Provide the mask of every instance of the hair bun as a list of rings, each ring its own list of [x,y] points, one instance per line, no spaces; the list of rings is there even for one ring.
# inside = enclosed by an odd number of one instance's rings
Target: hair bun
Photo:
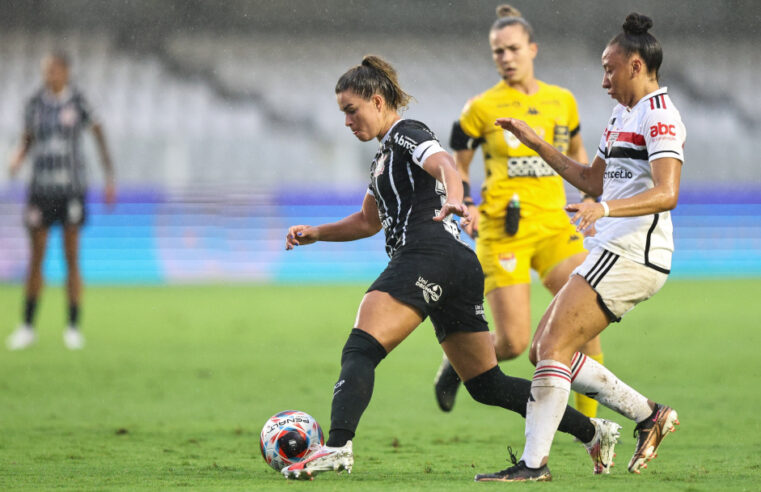
[[[637,13],[630,13],[626,18],[625,22],[622,27],[624,32],[631,35],[639,35],[646,34],[653,25],[653,21],[650,17]]]
[[[508,4],[501,4],[496,9],[496,13],[498,18],[511,17],[516,17],[521,18],[522,16],[520,11],[514,7]]]

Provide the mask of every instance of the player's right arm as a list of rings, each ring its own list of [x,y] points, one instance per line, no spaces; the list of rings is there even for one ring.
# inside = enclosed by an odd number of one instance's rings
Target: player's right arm
[[[553,146],[537,135],[534,130],[521,120],[510,118],[498,118],[494,124],[509,131],[525,145],[538,153],[554,170],[575,187],[588,195],[597,196],[601,195],[603,191],[603,176],[606,165],[604,160],[597,156],[590,166],[580,163],[561,153]]]
[[[343,242],[360,239],[374,235],[382,228],[375,199],[369,191],[365,196],[361,210],[336,222],[316,226],[302,225],[290,226],[286,238],[286,250],[290,250],[299,245],[307,245],[319,241]]]
[[[24,131],[22,136],[20,145],[19,146],[12,156],[9,165],[9,174],[11,178],[16,175],[23,164],[25,158],[33,142],[33,137],[30,131]]]

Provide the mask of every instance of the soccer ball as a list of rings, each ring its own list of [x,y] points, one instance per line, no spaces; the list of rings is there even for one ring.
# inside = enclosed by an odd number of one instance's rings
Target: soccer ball
[[[309,415],[301,411],[289,410],[278,413],[267,420],[260,434],[260,449],[263,457],[267,464],[277,471],[287,466],[304,460],[312,453],[320,449],[324,442],[323,432],[317,421]]]

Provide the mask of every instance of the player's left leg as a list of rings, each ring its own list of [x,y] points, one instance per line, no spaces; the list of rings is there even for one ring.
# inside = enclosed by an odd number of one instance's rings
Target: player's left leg
[[[68,314],[68,323],[66,331],[64,333],[64,341],[67,348],[74,350],[83,349],[85,341],[79,330],[79,319],[82,289],[82,281],[79,260],[79,250],[80,226],[76,224],[65,224],[63,228],[65,258],[67,266],[67,282]]]
[[[568,280],[571,274],[577,267],[583,263],[587,256],[587,252],[581,252],[569,257],[562,261],[549,271],[543,278],[543,285],[555,296]],[[583,394],[577,392],[574,394],[575,408],[585,415],[591,418],[596,416],[598,403],[597,401]],[[601,346],[600,337],[598,336],[583,345],[580,351],[601,364],[602,364],[604,359]]]

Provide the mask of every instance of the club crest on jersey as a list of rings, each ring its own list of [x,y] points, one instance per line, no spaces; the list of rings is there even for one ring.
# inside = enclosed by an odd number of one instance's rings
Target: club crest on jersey
[[[512,133],[507,130],[504,130],[505,138],[505,140],[508,146],[513,149],[519,147],[521,144],[520,140]]]
[[[61,109],[59,114],[59,118],[60,124],[66,127],[73,127],[77,122],[78,116],[76,111],[72,105],[68,105]]]
[[[498,259],[501,266],[505,271],[512,273],[515,269],[517,265],[517,259],[514,253],[510,252],[511,253],[500,253]]]
[[[440,298],[442,294],[442,289],[440,285],[433,283],[428,282],[427,280],[419,276],[416,282],[415,286],[422,289],[424,298],[426,303],[437,302]]]
[[[606,144],[608,152],[609,152],[612,147],[617,140],[618,137],[620,132],[618,131],[609,131],[608,133],[607,140]]]
[[[374,169],[373,173],[373,177],[377,177],[379,176],[384,172],[385,168],[385,162],[387,158],[387,154],[381,154],[381,156],[377,159],[375,168]]]

